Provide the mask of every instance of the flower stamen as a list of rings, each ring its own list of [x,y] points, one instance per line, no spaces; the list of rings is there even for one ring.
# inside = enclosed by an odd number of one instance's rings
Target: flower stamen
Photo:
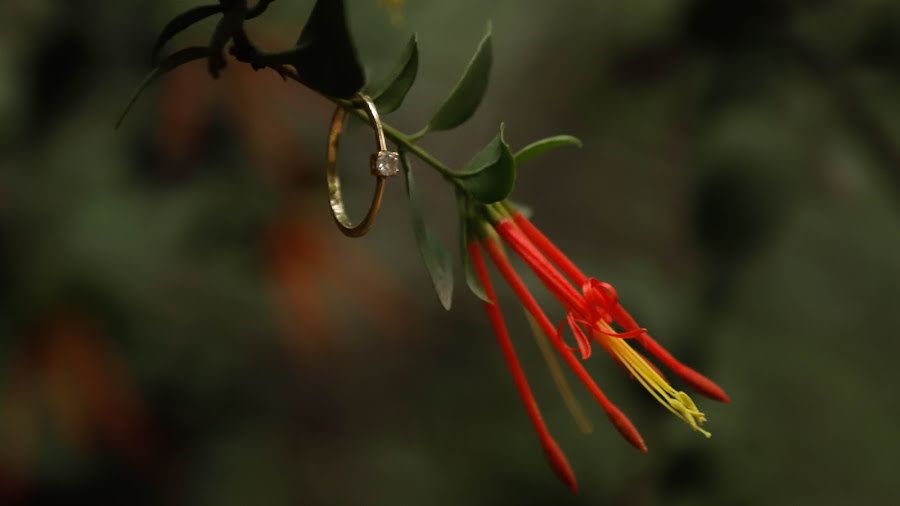
[[[629,344],[625,340],[613,338],[601,330],[606,324],[601,323],[595,328],[594,337],[616,360],[625,367],[634,378],[661,404],[674,414],[690,425],[695,430],[707,437],[711,437],[711,433],[699,427],[706,421],[705,415],[700,412],[688,394],[675,390],[656,369]]]
[[[560,335],[511,265],[500,244],[495,237],[489,236],[484,239],[484,245],[492,260],[508,284],[516,294],[524,307],[534,318],[540,328],[550,339],[551,343],[575,375],[585,386],[604,411],[609,419],[622,436],[631,444],[643,452],[647,452],[647,448],[640,434],[624,413],[609,400],[590,375],[561,339]]]
[[[729,404],[730,399],[726,392],[712,380],[679,361],[653,339],[618,302],[615,296],[610,304],[603,306],[617,325],[626,330],[623,335],[634,337],[647,352],[658,360],[694,389],[706,397]],[[512,216],[515,227],[524,236],[531,247],[537,250],[538,255],[545,255],[569,277],[576,286],[585,286],[589,279],[566,255],[520,212],[507,205],[508,214]],[[605,323],[612,323],[604,318]],[[616,294],[612,290],[611,295]]]

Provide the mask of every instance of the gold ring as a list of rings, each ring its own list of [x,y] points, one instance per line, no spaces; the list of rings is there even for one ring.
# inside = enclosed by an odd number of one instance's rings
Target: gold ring
[[[338,106],[333,116],[328,137],[327,158],[327,177],[331,209],[336,223],[341,232],[350,237],[359,237],[365,235],[373,223],[380,209],[384,191],[385,179],[398,174],[400,170],[400,162],[398,153],[388,150],[380,118],[372,100],[360,92],[355,100],[365,111],[376,133],[377,152],[370,156],[370,171],[376,178],[376,186],[370,207],[364,219],[357,225],[352,224],[347,214],[342,195],[339,175],[337,171],[337,149],[347,111],[344,107]]]

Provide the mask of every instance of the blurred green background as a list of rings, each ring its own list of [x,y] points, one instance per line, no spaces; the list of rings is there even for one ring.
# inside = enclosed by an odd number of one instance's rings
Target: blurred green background
[[[514,149],[547,134],[570,133],[584,140],[584,148],[557,151],[521,170],[514,199],[534,207],[536,223],[591,274],[617,285],[622,301],[670,350],[723,385],[734,402],[723,406],[698,398],[714,436],[708,441],[671,416],[599,352],[587,367],[643,433],[651,451],[643,456],[622,441],[584,391],[576,390],[596,428],[592,435],[581,434],[560,399],[526,325],[504,286],[502,298],[513,337],[547,420],[578,475],[581,492],[572,497],[547,468],[478,301],[458,285],[452,313],[441,310],[412,238],[402,183],[392,184],[375,230],[362,240],[347,240],[333,227],[327,205],[322,163],[330,103],[297,85],[231,62],[220,81],[210,80],[200,63],[180,69],[149,89],[119,132],[111,125],[146,70],[155,35],[168,19],[197,2],[5,0],[0,7],[0,504],[369,505],[458,504],[827,505],[900,503],[897,370],[900,282],[900,4],[891,0],[839,0],[423,1],[348,0],[351,27],[371,78],[388,73],[412,30],[420,33],[420,76],[403,108],[387,120],[406,131],[418,130],[456,81],[490,18],[494,23],[495,61],[491,86],[478,115],[462,129],[430,136],[423,144],[450,164],[459,165],[493,136],[502,120]],[[280,0],[248,27],[264,48],[286,47],[295,39],[312,5],[309,0]],[[424,165],[417,172],[429,219],[449,244],[456,245],[453,194]],[[349,167],[372,143],[365,129],[350,129],[342,158],[357,213],[370,192],[366,175]],[[175,40],[178,47],[205,41],[213,25],[206,21]]]

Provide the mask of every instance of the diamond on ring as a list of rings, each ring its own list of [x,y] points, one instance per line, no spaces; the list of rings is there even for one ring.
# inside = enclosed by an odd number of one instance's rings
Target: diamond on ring
[[[388,151],[379,151],[378,153],[373,155],[372,164],[372,172],[374,176],[387,177],[398,175],[400,171],[400,160],[398,152]]]

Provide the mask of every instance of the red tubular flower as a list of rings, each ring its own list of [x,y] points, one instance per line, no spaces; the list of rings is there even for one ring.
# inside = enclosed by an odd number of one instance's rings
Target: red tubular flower
[[[658,359],[695,390],[709,398],[726,403],[730,403],[730,399],[723,389],[703,375],[680,362],[652,338],[647,332],[640,328],[631,315],[616,301],[612,308],[612,319],[629,333],[635,333],[634,337],[645,350]],[[591,281],[566,255],[520,212],[513,210],[512,215],[515,224],[534,245],[555,264],[577,285],[583,285]]]
[[[559,334],[515,271],[503,252],[499,243],[494,237],[488,237],[483,240],[485,247],[501,274],[516,294],[529,314],[533,317],[559,354],[577,377],[581,381],[604,410],[610,420],[623,437],[630,443],[645,453],[647,448],[637,430],[626,416],[610,401],[596,384],[587,371],[574,355],[571,349],[564,344]]]
[[[468,251],[477,275],[490,302],[485,302],[484,306],[513,379],[517,390],[534,427],[541,445],[552,468],[561,481],[565,483],[573,493],[577,491],[577,485],[575,477],[566,457],[550,433],[540,413],[537,403],[529,386],[512,344],[499,307],[498,301],[489,277],[486,265],[476,243],[468,243]]]
[[[634,426],[605,396],[563,340],[561,329],[567,324],[572,332],[583,360],[590,356],[590,340],[596,342],[658,401],[667,409],[703,435],[711,435],[700,426],[707,420],[687,393],[674,389],[659,370],[627,341],[633,340],[691,386],[706,396],[725,402],[729,400],[727,394],[713,382],[678,361],[655,341],[635,321],[619,303],[615,288],[610,284],[588,277],[524,216],[501,204],[485,208],[490,220],[483,242],[493,261],[510,286],[568,365],[600,404],[621,434],[634,445],[646,452],[646,447]],[[507,259],[498,240],[498,234],[525,262],[566,311],[566,322],[557,330],[536,302]]]

